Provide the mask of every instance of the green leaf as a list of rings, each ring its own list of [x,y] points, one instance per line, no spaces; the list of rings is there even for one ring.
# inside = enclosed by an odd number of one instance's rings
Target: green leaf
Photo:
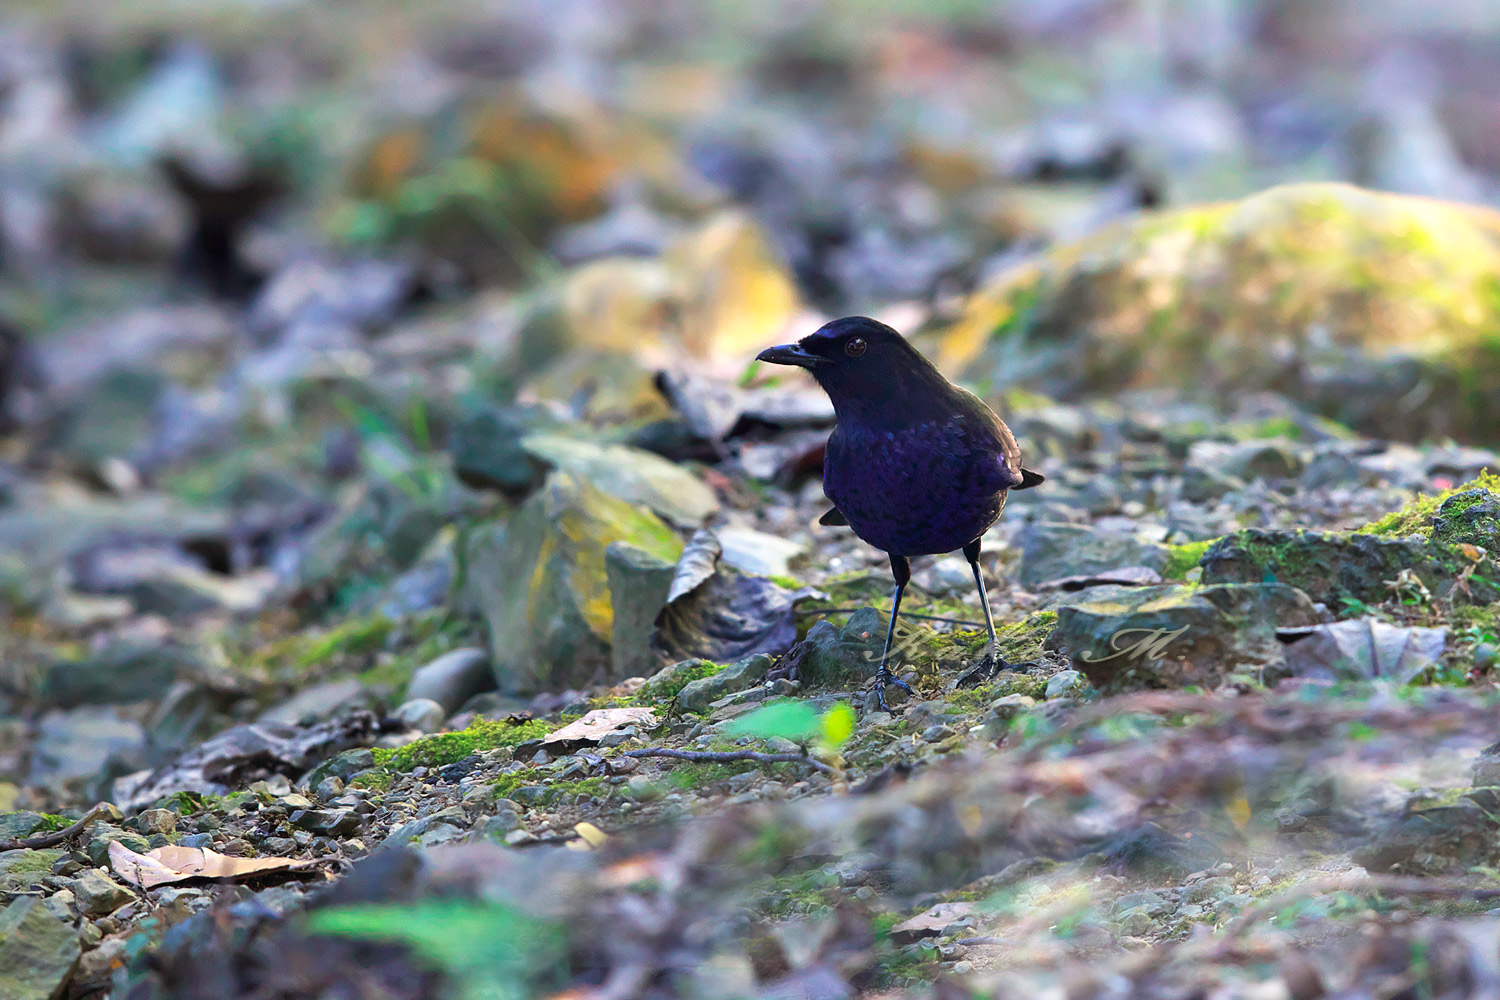
[[[855,729],[856,719],[854,710],[847,703],[839,702],[834,705],[822,716],[820,742],[825,749],[835,753],[852,735]]]
[[[402,942],[453,978],[465,1000],[516,1000],[532,994],[526,979],[548,968],[560,952],[560,939],[553,927],[500,904],[434,900],[407,905],[391,904],[360,904],[318,911],[309,916],[309,927],[314,933],[368,940]]]
[[[821,732],[820,720],[812,708],[802,701],[788,700],[770,704],[733,721],[725,730],[729,735],[765,738],[779,737],[795,741],[804,741],[817,735]]]

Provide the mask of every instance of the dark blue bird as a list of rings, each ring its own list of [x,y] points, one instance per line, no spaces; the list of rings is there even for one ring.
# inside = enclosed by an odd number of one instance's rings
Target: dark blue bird
[[[835,507],[819,520],[826,525],[848,525],[859,538],[888,553],[896,583],[889,624],[876,685],[880,706],[886,708],[884,689],[892,681],[910,693],[910,687],[889,672],[887,659],[904,589],[910,578],[910,557],[962,550],[975,577],[989,635],[989,669],[1003,669],[979,564],[980,536],[999,518],[1009,490],[1030,488],[1044,481],[1044,476],[1022,468],[1021,451],[1011,430],[977,396],[953,384],[893,329],[867,317],[849,317],[832,321],[797,343],[765,349],[757,360],[807,368],[830,397],[836,413],[836,427],[828,441],[824,465],[824,492]]]

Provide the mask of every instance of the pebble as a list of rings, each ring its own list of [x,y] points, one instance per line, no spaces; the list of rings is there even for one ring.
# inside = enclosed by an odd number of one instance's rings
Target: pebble
[[[447,714],[442,705],[429,698],[416,698],[403,703],[392,714],[413,730],[424,733],[432,733],[441,730]]]
[[[1073,670],[1063,670],[1054,675],[1049,679],[1045,692],[1045,697],[1049,699],[1061,697],[1075,697],[1081,694],[1086,690],[1088,683],[1080,672]]]

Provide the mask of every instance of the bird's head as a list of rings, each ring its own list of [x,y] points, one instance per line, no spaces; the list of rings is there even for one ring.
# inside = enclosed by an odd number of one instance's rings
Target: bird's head
[[[905,404],[914,396],[947,384],[942,375],[893,328],[867,317],[854,316],[833,320],[798,342],[769,348],[758,355],[757,360],[806,368],[829,395],[840,414],[856,408]]]

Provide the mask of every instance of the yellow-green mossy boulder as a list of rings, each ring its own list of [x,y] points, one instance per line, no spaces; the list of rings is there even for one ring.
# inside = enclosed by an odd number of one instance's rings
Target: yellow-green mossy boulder
[[[606,550],[612,542],[626,542],[663,560],[675,563],[683,545],[673,530],[651,511],[612,496],[574,475],[555,471],[507,520],[476,529],[465,548],[464,591],[468,604],[483,616],[488,628],[492,663],[502,692],[560,690],[608,677],[611,664],[610,641],[613,613],[606,564]]]
[[[1183,208],[1129,219],[1004,274],[972,297],[958,323],[939,333],[938,363],[968,381],[997,388],[1020,381],[1062,398],[1137,387],[1169,387],[1228,404],[1237,392],[1278,390],[1370,434],[1408,439],[1445,435],[1489,441],[1500,424],[1500,214],[1488,208],[1364,190],[1349,185],[1316,183],[1273,188],[1238,201]]]

